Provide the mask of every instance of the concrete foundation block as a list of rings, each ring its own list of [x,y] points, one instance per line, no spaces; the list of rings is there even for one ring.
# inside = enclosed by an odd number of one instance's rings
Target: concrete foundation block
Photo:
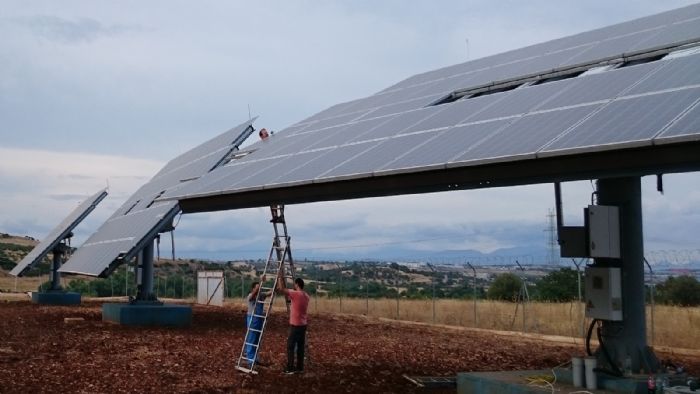
[[[44,305],[60,305],[64,306],[69,305],[81,305],[81,293],[69,292],[55,291],[53,292],[32,292],[32,302],[37,304]]]
[[[109,303],[103,304],[102,311],[103,321],[112,322],[124,325],[135,326],[154,326],[177,327],[187,327],[191,325],[192,317],[192,310],[191,306],[185,305],[169,304]]]

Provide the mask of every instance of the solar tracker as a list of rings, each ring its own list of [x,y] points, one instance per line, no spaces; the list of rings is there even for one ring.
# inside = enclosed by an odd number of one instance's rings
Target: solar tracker
[[[61,268],[59,272],[99,276],[106,276],[119,265],[130,260],[138,254],[148,242],[152,242],[156,234],[172,229],[172,221],[180,212],[180,208],[175,201],[160,202],[155,200],[171,189],[175,189],[198,178],[233,158],[241,143],[254,131],[252,122],[256,119],[252,119],[182,154],[168,162],[152,179],[140,188],[103,224],[84,243]]]
[[[700,96],[700,53],[682,55],[678,54],[700,44],[700,4],[691,6],[412,76],[373,95],[332,106],[277,133],[273,138],[251,145],[244,160],[220,167],[198,180],[163,195],[159,200],[178,200],[185,213],[279,203],[301,202],[472,187],[500,182],[504,184],[520,184],[561,179],[587,179],[603,171],[602,162],[611,173],[618,171],[642,176],[660,169],[671,172],[700,169],[700,155],[686,155],[691,142],[698,141],[697,119]],[[487,166],[497,172],[515,162],[527,162],[520,176],[504,174],[501,180],[483,170]],[[597,153],[625,150],[629,162],[595,161]],[[677,155],[653,154],[660,144],[679,151]],[[550,175],[545,177],[538,173],[538,160]]]
[[[22,276],[34,266],[42,261],[47,254],[53,251],[55,247],[65,239],[71,236],[72,231],[85,219],[108,194],[107,190],[103,189],[83,201],[35,247],[11,270],[10,274],[16,276]]]

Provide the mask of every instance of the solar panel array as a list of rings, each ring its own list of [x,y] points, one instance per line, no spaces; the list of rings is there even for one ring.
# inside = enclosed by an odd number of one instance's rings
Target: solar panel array
[[[176,189],[201,176],[221,165],[237,150],[239,145],[253,132],[252,122],[256,119],[252,119],[178,156],[169,162],[148,182],[135,193],[93,234],[84,243],[60,270],[61,272],[99,276],[104,276],[121,263],[131,259],[149,242],[159,233],[171,227],[172,221],[180,211],[177,202],[171,201],[162,202],[155,199],[171,189]]]
[[[700,4],[416,75],[371,96],[333,106],[251,146],[249,155],[234,161],[183,187],[164,194],[163,199],[186,199],[335,181],[544,157],[633,147],[700,139],[698,100],[700,96],[700,54],[677,55],[673,52],[696,45],[700,40]],[[495,87],[508,85],[511,89],[498,92]],[[459,97],[458,92],[465,96],[451,103],[449,97]],[[490,86],[494,91],[480,94]]]
[[[88,198],[80,204],[35,247],[11,270],[10,274],[16,276],[22,276],[33,266],[37,264],[62,241],[68,237],[78,224],[84,220],[108,194],[106,190],[101,190]]]

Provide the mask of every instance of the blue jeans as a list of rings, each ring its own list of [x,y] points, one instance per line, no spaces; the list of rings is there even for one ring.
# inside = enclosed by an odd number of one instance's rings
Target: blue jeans
[[[246,324],[247,328],[251,328],[261,330],[263,324],[262,318],[246,314]],[[256,360],[259,348],[255,346],[250,345],[246,345],[245,352],[249,364],[253,364],[251,360]],[[259,344],[260,334],[259,332],[252,331],[248,331],[248,335],[245,341],[247,343],[258,345]]]

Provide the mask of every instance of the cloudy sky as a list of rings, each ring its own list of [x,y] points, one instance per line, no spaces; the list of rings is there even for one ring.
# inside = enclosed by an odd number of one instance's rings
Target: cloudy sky
[[[169,159],[247,119],[249,109],[260,117],[256,125],[278,130],[338,102],[369,95],[413,74],[691,4],[682,0],[592,1],[346,1],[342,2],[280,1],[276,2],[94,1],[1,1],[0,14],[0,231],[42,237],[86,196],[109,184],[111,194],[77,230],[77,245]],[[418,256],[424,253],[470,249],[485,253],[534,255],[546,253],[547,214],[553,205],[552,185],[534,186],[289,206],[287,213],[298,257],[347,257]],[[265,257],[272,233],[264,209],[183,216],[176,232],[178,255],[229,258],[237,256]],[[665,176],[666,194],[655,192],[655,179],[643,179],[646,247],[648,251],[700,249],[700,176],[693,174]],[[567,224],[582,223],[582,209],[590,199],[591,182],[564,184]]]

